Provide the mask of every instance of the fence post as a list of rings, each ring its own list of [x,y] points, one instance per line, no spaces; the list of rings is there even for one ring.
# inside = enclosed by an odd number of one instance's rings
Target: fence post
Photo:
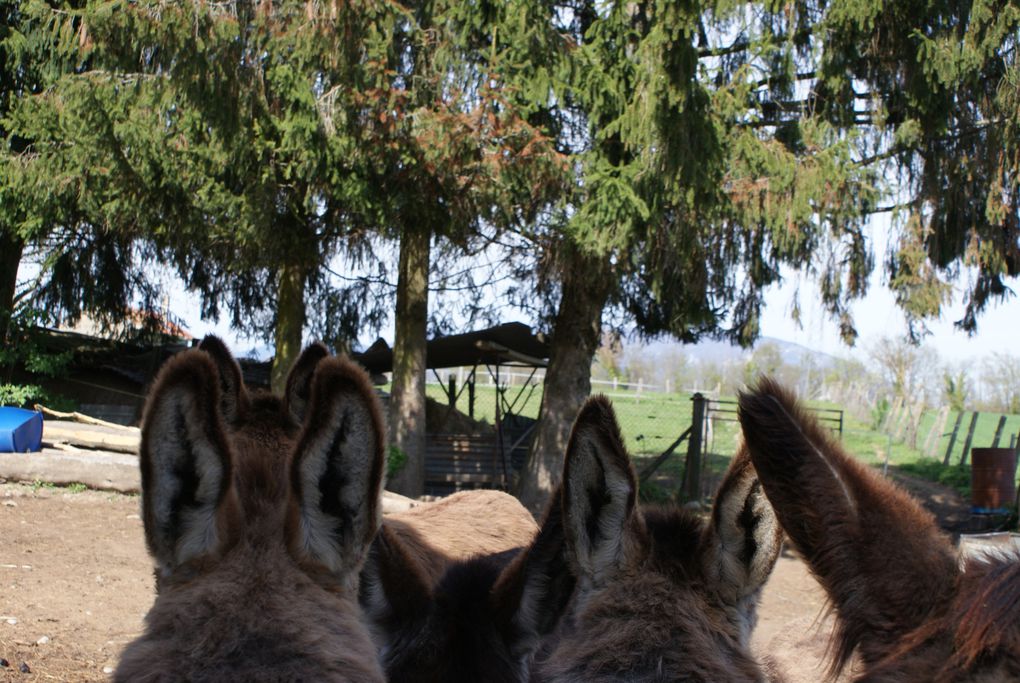
[[[902,414],[895,426],[894,437],[897,442],[903,442],[907,436],[909,431],[909,427],[912,420],[915,405],[904,400]]]
[[[457,377],[451,373],[448,378],[448,391],[449,405],[452,409],[456,409],[457,395]]]
[[[476,388],[475,379],[473,376],[469,382],[468,387],[469,417],[474,420],[475,410],[475,406]]]
[[[701,459],[707,400],[701,393],[695,393],[692,397],[692,430],[688,444],[687,465],[685,475],[686,490],[683,495],[687,501],[700,501],[701,475]]]
[[[942,406],[937,415],[925,441],[924,454],[928,457],[936,458],[936,451],[938,447],[940,439],[943,433],[948,419],[949,406]]]
[[[949,466],[951,455],[963,417],[964,411],[960,410],[957,415],[954,425],[944,457],[943,464],[945,466]]]
[[[886,418],[881,427],[881,431],[889,433],[897,421],[897,416],[900,411],[903,401],[902,397],[896,397],[886,416]]]
[[[999,444],[1006,421],[1007,420],[1006,415],[1001,415],[996,429],[992,445],[991,448],[998,448]]]
[[[911,447],[917,449],[918,433],[920,425],[925,409],[925,404],[921,402],[915,405],[916,411],[913,416],[908,431]]]
[[[961,466],[966,464],[967,458],[969,454],[973,438],[973,436],[980,413],[975,411],[970,423],[960,462]]]

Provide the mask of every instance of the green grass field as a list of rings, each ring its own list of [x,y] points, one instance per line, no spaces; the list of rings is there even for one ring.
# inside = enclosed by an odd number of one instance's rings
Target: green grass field
[[[842,442],[850,453],[868,464],[882,467],[887,461],[890,466],[952,486],[966,496],[970,494],[970,467],[959,465],[972,413],[965,413],[952,451],[950,467],[941,465],[951,437],[941,433],[935,443],[933,458],[921,452],[937,419],[937,411],[927,411],[921,419],[917,437],[918,449],[897,440],[844,412]],[[605,394],[612,400],[627,445],[639,469],[664,450],[691,424],[692,402],[689,394],[642,393],[617,391]],[[706,438],[707,459],[704,468],[703,488],[708,496],[714,490],[738,443],[739,429],[732,413],[720,413],[713,410],[710,414],[710,428]],[[682,480],[686,444],[682,444],[671,458],[662,465],[647,485],[644,498],[656,500],[669,498]],[[495,412],[495,386],[479,383],[476,389],[474,418],[493,424]],[[1000,415],[981,413],[975,426],[972,447],[991,446]],[[541,394],[541,385],[532,389],[524,388],[514,412],[533,418],[537,417]],[[1009,446],[1011,436],[1020,432],[1020,415],[1008,415],[1000,445]],[[428,384],[427,395],[444,404],[448,401],[440,384]],[[457,406],[464,414],[468,412],[467,391],[460,395]],[[957,415],[950,412],[943,431],[951,432]],[[836,404],[819,403],[812,406],[823,409],[841,409]],[[512,402],[521,387],[513,387],[507,392]],[[724,404],[720,408],[731,410],[733,406]],[[722,401],[735,400],[730,396]]]

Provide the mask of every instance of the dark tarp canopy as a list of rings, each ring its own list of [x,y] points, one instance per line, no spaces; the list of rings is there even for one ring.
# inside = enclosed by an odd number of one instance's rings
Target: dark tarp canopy
[[[534,335],[528,325],[515,322],[501,325],[483,330],[437,338],[428,341],[426,349],[426,367],[433,370],[445,368],[486,365],[490,366],[507,365],[521,365],[531,367],[546,367],[549,354],[549,346],[543,335]],[[383,339],[379,339],[364,352],[352,354],[352,358],[361,364],[372,374],[391,372],[393,367],[393,352]]]

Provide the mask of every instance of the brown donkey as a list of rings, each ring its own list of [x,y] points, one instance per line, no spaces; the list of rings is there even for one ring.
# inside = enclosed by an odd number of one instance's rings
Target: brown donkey
[[[551,631],[569,596],[574,583],[563,562],[563,536],[556,505],[539,530],[529,512],[509,495],[488,491],[458,493],[442,501],[386,518],[362,574],[362,603],[374,627],[385,672],[390,683],[474,683],[512,683],[526,680],[530,656],[543,636]]]
[[[745,452],[736,455],[717,493],[710,520],[704,521],[689,511],[637,506],[637,478],[625,449],[612,408],[604,397],[589,400],[578,416],[569,442],[561,492],[561,511],[567,563],[578,584],[558,630],[545,644],[533,671],[533,680],[571,682],[614,681],[758,681],[765,680],[749,648],[759,594],[777,559],[782,535]]]
[[[379,524],[379,499],[384,462],[382,421],[377,400],[364,372],[345,359],[331,358],[320,344],[306,349],[291,372],[284,399],[244,389],[239,367],[220,340],[208,336],[197,350],[188,350],[169,361],[160,373],[146,405],[141,444],[142,502],[146,542],[156,564],[157,600],[146,618],[146,632],[126,648],[115,676],[118,681],[380,681],[384,680],[357,602],[358,572]]]
[[[793,395],[769,379],[762,379],[756,387],[741,396],[739,411],[745,439],[761,481],[781,523],[829,595],[838,616],[833,667],[840,670],[857,650],[862,668],[857,680],[880,682],[924,681],[941,682],[1020,681],[1020,558],[1007,556],[961,561],[949,540],[937,529],[933,519],[913,498],[848,456],[834,438],[798,405]]]

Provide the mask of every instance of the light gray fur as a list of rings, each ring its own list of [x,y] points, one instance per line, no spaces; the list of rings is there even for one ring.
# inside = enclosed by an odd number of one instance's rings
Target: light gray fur
[[[153,466],[154,488],[148,493],[152,500],[156,524],[155,529],[165,528],[173,513],[172,506],[180,494],[181,482],[175,471],[190,447],[194,454],[199,484],[196,492],[197,508],[183,511],[181,538],[158,538],[157,559],[164,575],[172,568],[213,548],[217,542],[216,507],[223,477],[221,454],[218,453],[214,438],[205,431],[207,420],[196,414],[198,402],[185,387],[176,387],[165,392],[154,408],[158,411],[149,422],[151,458]],[[182,417],[185,428],[184,434],[179,428]]]

